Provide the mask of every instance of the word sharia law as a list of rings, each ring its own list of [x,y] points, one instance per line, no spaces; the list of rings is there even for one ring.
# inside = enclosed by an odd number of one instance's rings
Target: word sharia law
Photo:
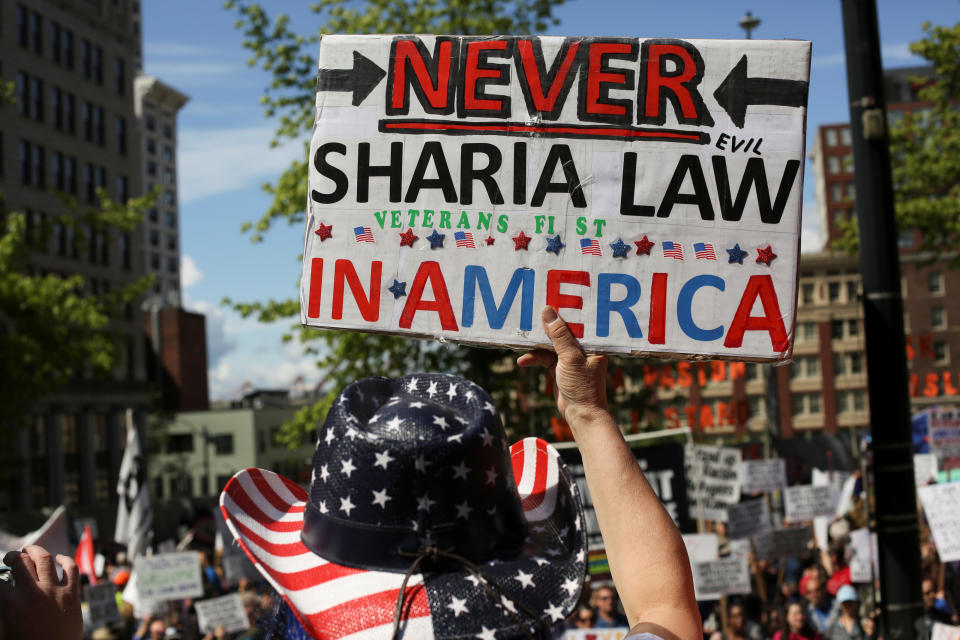
[[[321,40],[301,286],[301,321],[307,326],[381,332],[523,349],[549,343],[537,317],[546,303],[559,310],[587,351],[766,361],[790,358],[794,329],[810,43],[803,41],[740,41],[616,38],[389,36],[329,36]]]

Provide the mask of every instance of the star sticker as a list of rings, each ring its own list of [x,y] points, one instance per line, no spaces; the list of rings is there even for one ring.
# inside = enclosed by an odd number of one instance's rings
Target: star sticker
[[[375,453],[376,460],[373,466],[380,466],[386,471],[389,462],[396,460],[390,456],[389,451],[384,451],[381,453]]]
[[[490,246],[494,245],[496,239],[491,236],[488,236],[485,240],[485,245]]]
[[[547,246],[546,251],[559,255],[560,250],[565,246],[562,242],[559,234],[552,238],[547,237]]]
[[[405,290],[406,282],[402,282],[394,279],[393,284],[387,290],[393,294],[395,299],[402,297],[407,295]]]
[[[424,496],[418,499],[417,510],[429,511],[432,505],[436,504],[436,501],[431,500],[428,495],[425,494]]]
[[[479,640],[496,640],[496,630],[492,629],[488,629],[485,625],[482,625],[482,629],[480,633],[479,633],[474,636]]]
[[[456,386],[457,385],[451,384],[446,394],[451,402],[452,402],[454,398],[457,395]]]
[[[315,234],[319,237],[322,242],[329,238],[332,238],[332,225],[326,225],[320,222],[317,229],[315,230]]]
[[[493,440],[494,438],[492,434],[485,428],[482,434],[483,442],[483,446],[492,446]]]
[[[496,469],[490,466],[486,473],[486,484],[494,485],[498,476]]]
[[[629,245],[623,242],[621,238],[618,237],[617,240],[609,245],[613,249],[613,258],[626,258],[629,250]]]
[[[464,461],[460,461],[462,462],[457,466],[451,467],[454,472],[454,479],[463,478],[465,481],[470,470],[470,468],[466,465]]]
[[[436,381],[431,381],[426,392],[428,397],[432,398],[436,394],[438,390]]]
[[[771,263],[777,256],[772,250],[771,245],[767,244],[769,245],[765,248],[757,248],[758,256],[756,259],[756,263],[760,263],[764,264],[769,267]]]
[[[327,479],[330,475],[328,468],[328,465],[325,464],[321,466],[321,472],[320,476],[322,481],[326,482]]]
[[[352,464],[352,459],[348,459],[341,462],[342,467],[341,472],[349,478],[354,470],[357,468]]]
[[[468,400],[472,400],[475,396],[475,395],[474,391],[470,390],[465,394],[466,399]]]
[[[400,246],[408,246],[412,248],[414,243],[419,237],[415,235],[411,229],[407,229],[407,231],[399,234],[401,239]]]
[[[566,578],[561,588],[565,589],[568,593],[569,597],[573,597],[580,588],[579,582],[571,578]]]
[[[431,249],[442,248],[445,237],[445,234],[439,234],[435,228],[432,233],[426,238],[430,243]]]
[[[456,596],[451,596],[451,601],[446,607],[454,612],[455,617],[459,617],[460,614],[469,612],[469,610],[466,606],[466,599],[457,598]]]
[[[407,389],[408,393],[415,393],[417,390],[417,385],[418,381],[416,377],[411,378],[407,384]]]
[[[350,499],[348,495],[346,498],[340,498],[341,505],[340,506],[340,510],[345,512],[349,518],[350,515],[350,511],[355,508],[356,508],[354,504],[353,505]]]
[[[460,504],[455,506],[457,513],[456,519],[460,519],[461,518],[466,519],[469,517],[469,513],[474,509],[469,506],[466,500]]]
[[[531,588],[536,586],[532,579],[533,574],[528,574],[522,571],[523,570],[518,570],[518,574],[513,578],[518,581],[519,581],[524,588],[531,587]]]
[[[544,610],[544,613],[550,616],[552,622],[556,622],[564,619],[564,614],[562,608],[553,604],[552,602],[548,602],[548,608]]]
[[[727,249],[728,255],[728,264],[743,264],[743,259],[749,255],[747,251],[743,251],[740,247],[738,242],[734,247]]]
[[[386,489],[384,489],[380,491],[372,491],[374,497],[372,504],[380,506],[382,508],[386,508],[386,502],[393,498],[387,495]]]
[[[327,430],[325,438],[326,444],[329,445],[335,437],[334,430],[332,427],[331,428]]]
[[[401,426],[402,426],[403,422],[396,414],[392,419],[387,422],[386,427],[387,429],[399,432]]]
[[[650,251],[656,244],[648,239],[647,235],[644,235],[642,239],[634,242],[636,246],[636,255],[650,255]]]
[[[532,238],[525,235],[523,231],[521,230],[518,235],[517,235],[512,238],[514,242],[515,246],[515,252],[521,249],[528,250],[529,243]]]
[[[450,426],[446,420],[446,418],[442,416],[434,415],[433,418],[433,423],[435,426],[439,426],[442,430],[446,430]]]
[[[426,460],[422,453],[415,460],[415,465],[416,470],[422,473],[426,473],[426,469],[430,462]]]

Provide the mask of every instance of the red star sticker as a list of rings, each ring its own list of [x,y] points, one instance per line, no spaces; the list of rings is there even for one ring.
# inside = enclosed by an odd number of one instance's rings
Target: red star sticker
[[[318,227],[315,231],[315,234],[320,237],[321,242],[327,239],[332,237],[332,225],[326,225],[320,222]]]
[[[514,242],[515,246],[515,252],[521,249],[528,250],[528,246],[532,238],[525,235],[523,231],[520,231],[518,235],[512,238]]]
[[[487,246],[491,246],[494,244],[495,240],[492,236],[488,236],[485,240],[485,242]]]
[[[655,246],[655,244],[647,238],[647,235],[644,235],[642,239],[634,242],[637,248],[636,255],[650,255],[651,248]]]
[[[418,238],[413,232],[412,229],[408,229],[404,232],[399,234],[401,239],[400,246],[408,246],[412,248],[414,243]]]
[[[757,248],[758,256],[756,259],[756,263],[761,263],[770,266],[771,262],[778,256],[772,251],[771,245],[767,244],[769,245],[765,248]]]

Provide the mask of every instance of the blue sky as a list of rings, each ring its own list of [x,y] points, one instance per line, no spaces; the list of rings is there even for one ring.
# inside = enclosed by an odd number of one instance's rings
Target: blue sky
[[[245,320],[218,304],[224,296],[239,300],[296,297],[303,228],[278,226],[268,233],[264,242],[255,245],[239,230],[242,222],[259,218],[270,200],[259,188],[303,152],[300,142],[270,150],[272,124],[264,118],[258,100],[269,77],[247,66],[241,33],[233,28],[233,17],[215,0],[149,0],[143,3],[144,69],[192,97],[179,119],[179,185],[181,197],[182,278],[188,307],[207,314],[211,394],[214,399],[234,397],[245,381],[259,387],[286,387],[300,374],[310,382],[319,378],[312,358],[304,357],[296,344],[281,345],[280,336],[286,327]],[[818,125],[849,120],[840,0],[811,0],[796,2],[733,3],[716,0],[689,0],[687,4],[641,0],[569,0],[556,11],[562,22],[548,33],[560,35],[602,35],[695,38],[739,38],[744,35],[737,22],[748,8],[762,21],[753,37],[773,39],[788,38],[812,40],[813,50],[808,118],[808,149]],[[878,1],[884,65],[891,68],[922,63],[908,52],[907,44],[922,37],[922,23],[953,24],[960,20],[960,3],[950,0]],[[289,12],[305,34],[319,26],[306,1],[276,0],[260,3],[270,12]],[[809,161],[805,186],[803,250],[820,248]]]

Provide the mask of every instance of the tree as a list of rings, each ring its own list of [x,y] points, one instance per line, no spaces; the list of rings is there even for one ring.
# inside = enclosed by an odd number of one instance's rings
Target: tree
[[[102,189],[100,193],[102,205],[100,209],[80,210],[72,198],[64,198],[65,207],[72,212],[31,227],[22,212],[8,212],[0,201],[3,223],[0,227],[0,381],[0,429],[17,427],[38,400],[84,375],[95,377],[108,375],[116,362],[115,336],[110,329],[110,318],[122,312],[125,305],[137,299],[151,283],[152,278],[146,277],[112,292],[95,295],[85,292],[83,276],[36,272],[30,265],[30,253],[47,243],[53,224],[78,229],[90,226],[95,232],[128,231],[135,229],[142,217],[141,212],[152,204],[154,195],[133,199],[124,205],[109,201]],[[82,251],[85,240],[81,234],[75,234]]]
[[[308,139],[314,122],[314,105],[316,52],[321,35],[332,33],[365,33],[522,34],[539,32],[559,22],[552,11],[565,0],[364,0],[358,9],[345,0],[322,0],[310,8],[326,22],[316,33],[304,35],[294,31],[288,15],[270,16],[260,5],[228,0],[224,6],[238,15],[234,26],[244,31],[244,47],[252,53],[248,63],[267,71],[273,78],[261,99],[267,117],[277,121],[273,144]],[[296,447],[303,435],[321,422],[340,389],[354,380],[373,374],[395,376],[425,370],[459,373],[478,383],[494,395],[512,433],[548,435],[553,402],[528,402],[527,395],[552,386],[538,371],[521,371],[512,366],[513,353],[500,349],[481,349],[372,334],[332,331],[305,330],[296,324],[283,340],[299,339],[317,359],[317,367],[325,373],[326,395],[317,403],[302,409],[284,431],[288,444]],[[292,163],[275,182],[262,187],[274,200],[259,220],[242,225],[256,243],[276,222],[303,226],[307,184],[307,141],[302,159]],[[300,317],[299,299],[258,302],[223,301],[244,316],[270,323]],[[620,403],[621,420],[630,425],[631,412],[645,407],[647,394],[639,391]],[[615,365],[627,368],[637,380],[643,363],[633,360]]]
[[[960,257],[955,248],[960,233],[960,107],[960,22],[952,27],[935,26],[925,23],[923,27],[926,37],[910,45],[910,50],[932,63],[934,73],[931,79],[915,79],[916,83],[925,83],[918,93],[918,101],[929,103],[929,107],[907,114],[890,125],[891,155],[897,225],[901,229],[917,229],[920,237],[919,251],[929,256],[931,260],[949,258],[953,266],[960,266]],[[852,221],[843,227],[844,234],[836,243],[837,248],[853,252],[857,251],[856,222]]]

